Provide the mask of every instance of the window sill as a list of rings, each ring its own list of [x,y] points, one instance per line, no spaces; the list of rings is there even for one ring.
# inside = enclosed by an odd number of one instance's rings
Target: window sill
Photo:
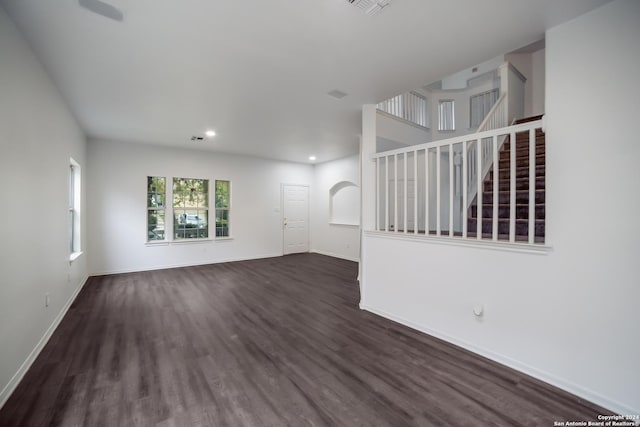
[[[70,265],[84,253],[81,251],[79,252],[75,252],[71,254],[70,253],[69,260]]]
[[[151,241],[145,242],[145,246],[150,247],[168,246],[175,244],[181,245],[186,244],[200,244],[210,242],[215,242],[219,241],[222,242],[235,240],[233,236],[229,236],[227,237],[204,238],[192,239],[169,240],[157,241]]]
[[[158,240],[154,241],[148,241],[144,244],[147,246],[168,246],[169,244],[169,242],[165,240]]]
[[[211,238],[194,238],[190,239],[184,239],[172,240],[167,243],[174,244],[179,244],[200,243],[205,243],[213,241],[213,239]]]

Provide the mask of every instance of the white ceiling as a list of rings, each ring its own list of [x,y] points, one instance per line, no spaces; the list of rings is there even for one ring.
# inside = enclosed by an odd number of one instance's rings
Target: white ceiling
[[[77,0],[0,0],[60,89],[87,135],[93,138],[194,148],[189,138],[211,128],[219,134],[213,139],[198,143],[197,148],[303,162],[313,153],[320,162],[356,153],[361,125],[361,105],[378,101],[437,80],[446,75],[542,39],[544,31],[607,2],[602,0],[396,0],[378,15],[368,16],[345,0],[109,0],[124,13],[124,22],[112,21],[79,7]],[[335,88],[349,94],[340,101],[326,94]]]

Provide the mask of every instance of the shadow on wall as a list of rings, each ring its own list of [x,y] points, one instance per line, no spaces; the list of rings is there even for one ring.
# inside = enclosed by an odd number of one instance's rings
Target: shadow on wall
[[[340,181],[331,187],[329,191],[330,195],[330,224],[353,225],[359,225],[360,194],[358,185],[349,181]]]

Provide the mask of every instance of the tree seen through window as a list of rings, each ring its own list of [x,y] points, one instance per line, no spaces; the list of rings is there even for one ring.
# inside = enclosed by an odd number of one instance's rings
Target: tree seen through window
[[[176,240],[182,239],[203,238],[208,238],[209,180],[204,179],[184,178],[173,178],[173,202],[174,236]]]

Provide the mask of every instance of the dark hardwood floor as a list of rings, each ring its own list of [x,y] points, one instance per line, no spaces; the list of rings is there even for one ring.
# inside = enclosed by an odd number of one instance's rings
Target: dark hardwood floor
[[[0,413],[0,426],[299,426],[490,426],[552,426],[554,420],[589,420],[606,411],[559,390],[459,348],[358,309],[357,264],[316,254],[301,254],[278,258],[90,278],[58,329]]]

